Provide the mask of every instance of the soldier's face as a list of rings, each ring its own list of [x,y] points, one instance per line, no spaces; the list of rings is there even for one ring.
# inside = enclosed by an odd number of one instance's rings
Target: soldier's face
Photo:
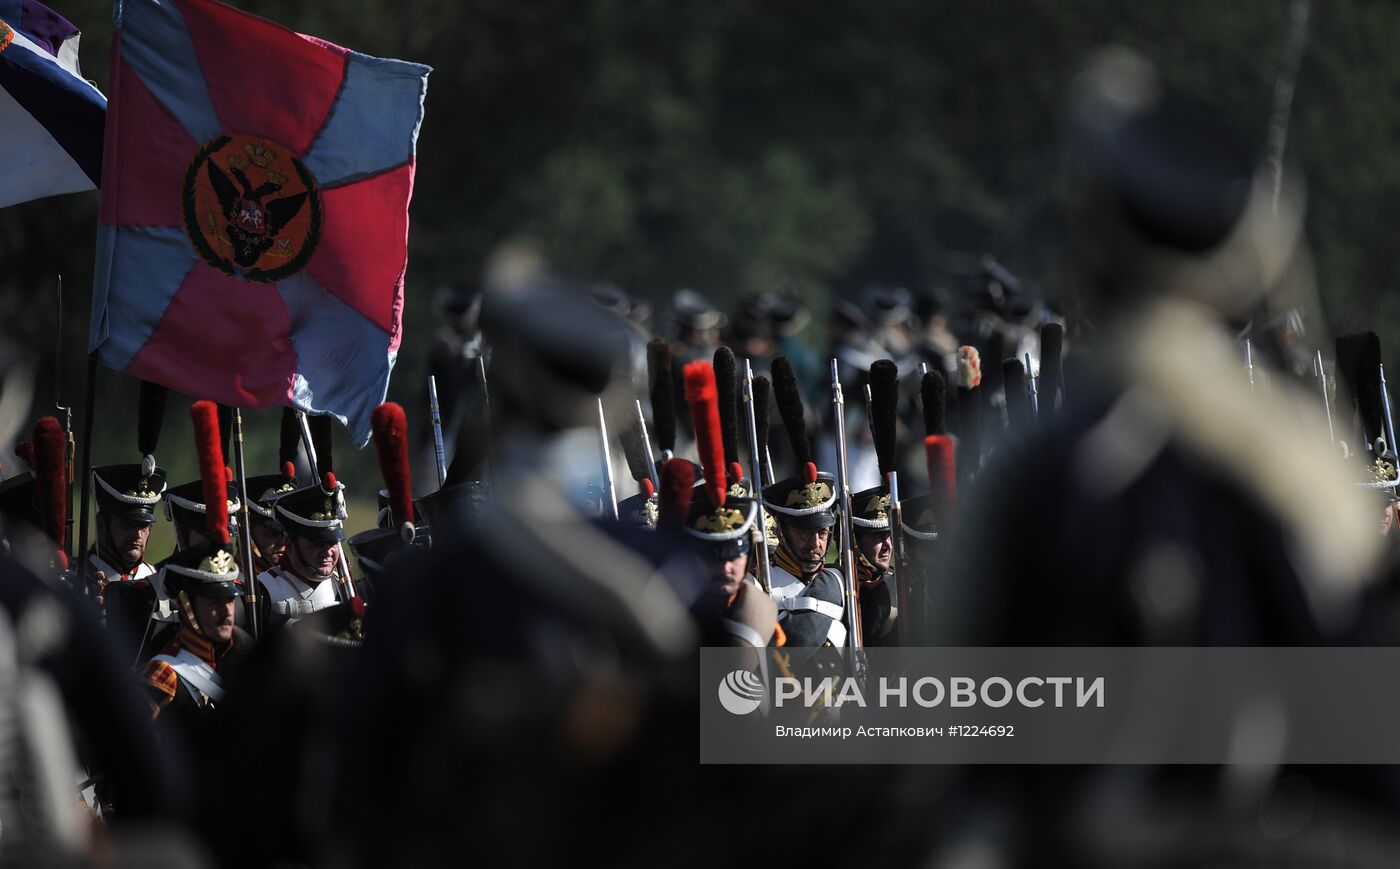
[[[866,560],[881,570],[888,570],[891,562],[892,552],[892,537],[890,532],[886,530],[877,532],[863,532],[855,535],[857,547]]]
[[[823,562],[830,542],[832,529],[829,527],[820,529],[792,529],[787,532],[787,538],[795,558],[809,571],[815,571]]]
[[[323,578],[328,578],[333,576],[338,557],[338,549],[335,542],[317,543],[295,536],[294,543],[298,559],[307,570],[314,575]]]
[[[210,536],[203,527],[189,526],[177,527],[177,541],[181,550],[188,549],[210,541]]]
[[[748,554],[743,554],[731,559],[716,559],[710,562],[710,574],[714,581],[716,593],[727,599],[733,596],[739,589],[746,571],[748,562]]]
[[[284,532],[264,525],[255,521],[251,526],[251,538],[258,551],[265,560],[273,564],[279,563],[287,548],[286,536]]]
[[[226,643],[232,639],[234,626],[234,615],[235,603],[233,599],[211,598],[196,596],[194,600],[195,614],[203,633],[213,642]]]
[[[125,568],[137,564],[142,560],[149,537],[151,528],[150,524],[133,522],[116,516],[106,516],[104,525],[108,539],[106,543],[109,553],[122,563],[113,566]]]

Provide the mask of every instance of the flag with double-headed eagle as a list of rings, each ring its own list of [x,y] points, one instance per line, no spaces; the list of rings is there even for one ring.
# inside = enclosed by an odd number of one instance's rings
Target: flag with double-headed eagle
[[[66,19],[36,0],[0,0],[0,162],[6,169],[0,176],[0,207],[48,196],[96,189],[100,181],[106,99],[81,73],[78,57],[79,30]]]
[[[358,445],[369,440],[371,411],[383,401],[400,342],[410,202],[428,66],[360,54],[211,0],[118,0],[113,37],[90,347],[106,366],[192,395],[243,408],[285,405],[338,417]]]

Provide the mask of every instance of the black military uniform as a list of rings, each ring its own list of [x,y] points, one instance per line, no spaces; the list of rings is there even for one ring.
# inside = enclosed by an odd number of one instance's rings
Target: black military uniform
[[[175,529],[178,553],[185,541],[195,546],[208,541],[209,535],[202,481],[196,480],[166,489],[163,498],[167,518]],[[170,595],[163,587],[164,571],[168,559],[155,565],[157,573],[152,579],[153,593],[151,613],[152,625],[147,627],[141,653],[142,660],[153,651],[168,642],[180,618]],[[241,536],[237,515],[243,508],[236,483],[228,481],[225,485],[229,536],[238,541]],[[237,625],[245,630],[248,623],[246,606],[241,596],[235,601],[235,616]],[[246,583],[246,578],[242,576],[240,563],[239,583]]]
[[[871,563],[857,546],[853,546],[855,559],[864,644],[872,646],[893,645],[897,642],[896,621],[899,616],[899,604],[894,571]],[[883,536],[891,534],[892,511],[890,493],[881,485],[851,495],[851,523],[853,535],[859,540],[865,535]]]
[[[178,628],[156,656],[142,667],[141,678],[156,717],[172,723],[193,747],[207,742],[210,714],[223,701],[226,676],[253,644],[251,636],[234,625],[230,641],[219,641],[212,626],[200,625],[195,606],[196,598],[236,600],[242,595],[236,556],[231,548],[205,542],[176,553],[164,564],[165,584],[179,616]]]
[[[1296,395],[1283,377],[1251,385],[1232,328],[1281,284],[1296,256],[1302,218],[1286,186],[1280,195],[1254,161],[1256,151],[1197,103],[1164,98],[1142,61],[1106,54],[1079,85],[1071,119],[1070,230],[1082,308],[1101,328],[1057,415],[1002,445],[959,507],[949,569],[935,586],[946,594],[932,605],[934,645],[1115,646],[1151,645],[1308,646],[1329,644],[1371,572],[1381,540],[1373,511],[1330,445],[1321,403]],[[1337,827],[1354,823],[1376,792],[1396,793],[1393,774],[1307,768],[1309,819],[1282,856],[1260,831],[1273,769],[1247,782],[1208,768],[1132,769],[1032,767],[1006,771],[999,793],[1020,789],[1002,866],[1275,865],[1306,853],[1320,865],[1349,860]],[[1394,815],[1393,798],[1379,818]]]
[[[151,620],[158,597],[165,597],[156,589],[157,569],[143,559],[133,564],[112,564],[118,556],[106,550],[103,516],[112,516],[134,524],[153,525],[156,520],[154,508],[166,489],[166,472],[150,463],[114,465],[93,469],[92,475],[97,507],[97,541],[87,557],[84,572],[90,596],[100,604],[107,627],[117,632],[117,646],[125,653],[128,664],[138,660],[139,649],[150,633]]]

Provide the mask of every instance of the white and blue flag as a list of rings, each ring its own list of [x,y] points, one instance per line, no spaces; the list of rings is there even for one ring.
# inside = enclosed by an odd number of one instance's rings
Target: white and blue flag
[[[0,0],[0,164],[6,168],[0,175],[0,207],[48,196],[96,189],[100,184],[107,99],[81,75],[78,58],[79,31],[69,21],[35,0]]]

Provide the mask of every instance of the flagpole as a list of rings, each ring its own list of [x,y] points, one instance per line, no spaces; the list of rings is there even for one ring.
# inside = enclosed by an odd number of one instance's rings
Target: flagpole
[[[74,481],[75,444],[73,432],[73,420],[72,407],[63,403],[62,397],[63,377],[62,353],[63,347],[63,321],[62,276],[60,273],[57,277],[57,322],[54,334],[57,336],[56,345],[54,377],[54,403],[56,410],[62,414],[62,423],[65,439],[65,459],[64,463],[65,483],[65,515],[64,519],[65,549],[74,542],[72,530],[72,489]]]
[[[97,354],[89,353],[85,388],[81,474],[81,487],[78,548],[75,554],[75,564],[79,564],[77,575],[82,584],[82,592],[85,597],[88,593],[88,584],[85,578],[89,527],[88,520],[91,492],[91,451],[93,436],[95,393],[95,384],[97,373]]]

